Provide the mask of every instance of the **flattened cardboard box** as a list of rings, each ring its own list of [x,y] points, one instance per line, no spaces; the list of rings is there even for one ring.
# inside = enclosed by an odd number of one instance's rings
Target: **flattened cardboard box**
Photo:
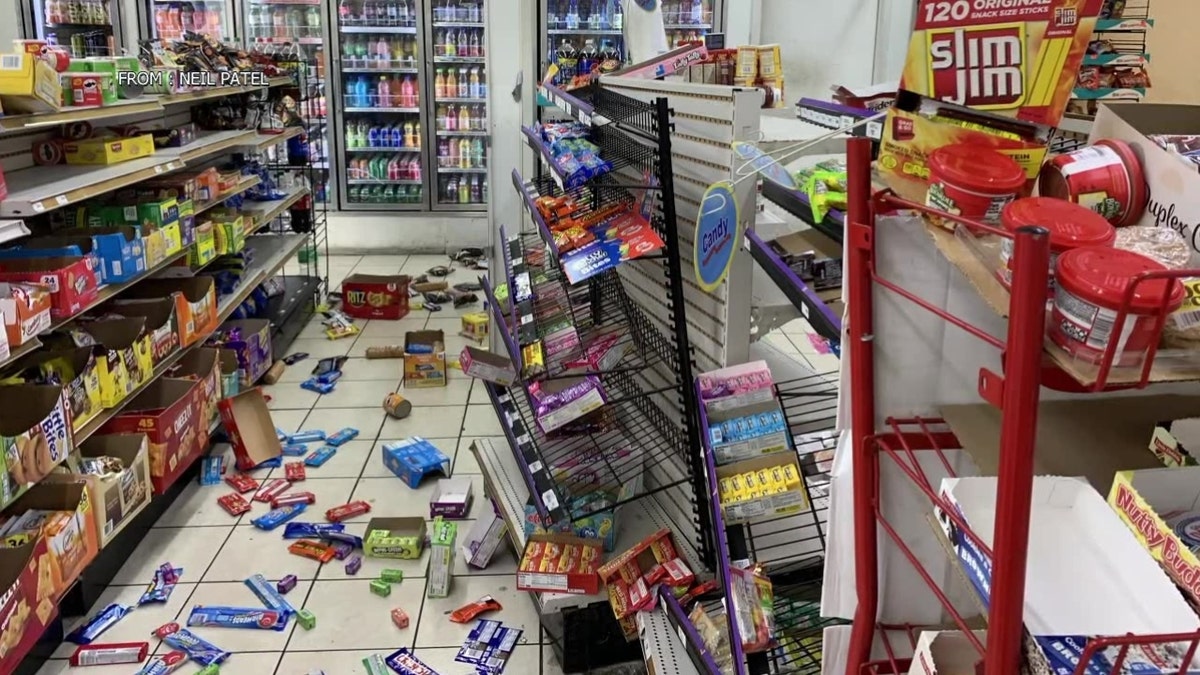
[[[253,388],[219,401],[218,408],[235,456],[238,469],[247,471],[270,459],[282,456],[282,446],[274,428],[270,412],[260,389]]]

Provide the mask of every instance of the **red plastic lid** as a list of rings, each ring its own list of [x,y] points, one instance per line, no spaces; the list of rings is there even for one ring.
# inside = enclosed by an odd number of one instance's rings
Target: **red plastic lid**
[[[939,148],[931,153],[928,160],[930,171],[957,186],[973,191],[991,194],[1004,194],[1016,192],[1026,183],[1026,175],[1020,165],[1011,157],[981,145],[965,144],[953,144]]]
[[[1161,264],[1134,252],[1106,247],[1086,247],[1073,249],[1062,254],[1057,259],[1056,280],[1067,290],[1082,299],[1112,310],[1118,310],[1123,302],[1125,293],[1134,276],[1141,273],[1167,270]],[[1174,311],[1181,306],[1186,291],[1178,279],[1154,279],[1138,284],[1131,301],[1129,311],[1141,314],[1157,314],[1167,283],[1171,284],[1167,312]]]
[[[1124,226],[1136,223],[1145,211],[1148,201],[1148,188],[1141,162],[1131,145],[1123,141],[1115,139],[1100,139],[1095,145],[1108,147],[1121,158],[1130,181],[1129,192],[1129,202],[1117,225]]]
[[[1001,224],[1012,233],[1022,226],[1041,226],[1049,231],[1052,251],[1059,253],[1072,248],[1094,246],[1111,246],[1115,239],[1116,230],[1105,218],[1092,210],[1068,201],[1047,197],[1029,197],[1015,200],[1005,205],[1001,213]]]

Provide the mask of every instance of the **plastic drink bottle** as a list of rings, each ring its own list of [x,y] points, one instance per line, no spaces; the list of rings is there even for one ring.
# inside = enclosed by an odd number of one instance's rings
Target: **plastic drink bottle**
[[[478,175],[472,178],[470,200],[473,203],[482,203],[482,190]]]
[[[471,150],[471,144],[469,139],[464,138],[459,141],[459,161],[458,168],[464,169],[471,168],[472,163]]]
[[[470,84],[468,78],[468,72],[466,67],[459,68],[458,81],[456,96],[460,98],[467,98],[470,96],[469,91]]]
[[[467,177],[463,176],[460,180],[458,188],[458,203],[463,204],[469,203],[470,197],[470,188],[467,181]]]
[[[447,71],[447,75],[445,81],[445,95],[451,98],[457,96],[458,86],[455,68],[449,68]]]
[[[481,46],[480,31],[472,31],[470,38],[470,55],[474,57],[482,56]]]
[[[449,156],[449,140],[445,138],[441,138],[438,142],[438,163],[439,167],[445,167]]]
[[[473,155],[475,158],[476,166],[480,168],[486,168],[485,149],[484,151],[483,139],[476,138],[473,142]]]
[[[459,31],[456,49],[456,53],[458,57],[468,56],[466,57],[472,56],[470,49],[470,35],[465,28]]]
[[[405,145],[412,147],[416,147],[417,143],[415,135],[415,130],[413,122],[406,122],[404,126],[405,134]]]
[[[458,119],[458,129],[463,131],[470,130],[472,125],[471,114],[468,106],[461,106],[459,121]]]
[[[360,76],[356,79],[355,86],[355,102],[356,107],[366,108],[371,106],[370,91],[366,76]]]
[[[577,0],[570,0],[566,18],[567,30],[579,30],[580,22]]]
[[[393,108],[395,103],[392,91],[393,87],[392,83],[387,76],[381,76],[379,80],[378,91],[378,96],[376,105],[381,108]]]
[[[469,21],[473,23],[482,23],[482,9],[479,3],[475,3],[469,6]]]
[[[406,76],[403,80],[401,86],[401,106],[411,108],[417,106],[415,87],[412,77]]]
[[[446,125],[445,130],[450,131],[454,131],[458,129],[458,124],[459,118],[457,109],[455,105],[449,105],[447,109]]]
[[[468,92],[468,96],[472,98],[482,98],[481,87],[479,72],[479,68],[472,68],[470,74]]]
[[[455,44],[455,33],[452,29],[446,32],[446,36],[444,44],[444,55],[446,56],[453,57],[457,55],[457,48]]]

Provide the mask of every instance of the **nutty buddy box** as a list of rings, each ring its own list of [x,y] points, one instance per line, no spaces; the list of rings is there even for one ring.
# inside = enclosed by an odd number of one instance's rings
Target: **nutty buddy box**
[[[1058,125],[1069,99],[1088,43],[1094,31],[1102,0],[922,0],[918,6],[915,28],[911,36],[897,104],[889,110],[878,161],[892,187],[901,192],[928,179],[927,155],[941,146],[965,142],[987,146],[1012,157],[1034,178],[1046,153],[1045,128]],[[998,118],[990,121],[972,110]]]

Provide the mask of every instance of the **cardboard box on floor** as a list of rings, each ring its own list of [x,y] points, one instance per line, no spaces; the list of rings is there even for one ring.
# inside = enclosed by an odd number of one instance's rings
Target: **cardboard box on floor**
[[[51,575],[51,563],[46,538],[39,538],[33,542],[9,548],[0,547],[0,647],[0,672],[10,673],[16,672],[20,663],[41,637],[58,610]]]
[[[342,281],[342,311],[353,318],[392,320],[403,319],[409,312],[409,300],[408,289],[410,277],[402,275],[380,275],[352,274]]]
[[[46,539],[51,563],[51,583],[57,596],[63,594],[85,568],[98,554],[100,545],[94,509],[94,501],[86,480],[62,478],[52,481],[44,481],[34,486],[5,511],[16,515],[32,510],[65,512],[71,515],[52,532],[43,529],[41,538]]]
[[[1039,476],[1034,477],[1024,609],[1027,642],[1025,650],[1032,674],[1073,672],[1089,636],[1134,635],[1191,633],[1200,629],[1200,621],[1168,578],[1143,549],[1100,495],[1081,478]],[[943,479],[939,492],[986,546],[992,545],[998,483],[995,478]],[[985,606],[990,600],[992,561],[942,512],[937,517],[968,580]],[[1131,672],[1156,660],[1158,665],[1140,672],[1175,672],[1180,668],[1179,657],[1158,649],[1152,658],[1131,650],[1124,665]]]
[[[920,633],[915,649],[908,675],[977,675],[976,665],[982,657],[962,631],[935,631],[927,630]],[[987,631],[980,630],[972,632],[980,643],[986,646]]]
[[[77,465],[62,473],[53,473],[48,478],[55,481],[84,479],[88,483],[94,500],[93,508],[101,545],[105,545],[124,529],[130,520],[150,503],[153,490],[150,474],[149,459],[149,441],[145,434],[93,435],[79,447],[79,455],[84,458],[112,457],[121,460],[124,470],[119,473],[102,475],[80,474]]]
[[[447,370],[446,366],[444,334],[441,330],[408,331],[405,336],[404,381],[406,387],[429,387],[446,386]],[[409,345],[431,345],[433,349],[432,353],[412,353]]]
[[[237,468],[243,471],[247,471],[270,459],[282,456],[282,446],[276,433],[269,409],[260,389],[253,388],[219,401],[218,408],[235,456]]]
[[[377,517],[370,519],[364,532],[364,555],[368,557],[399,559],[420,559],[426,534],[426,526],[424,518],[398,517]],[[370,536],[373,532],[378,534],[374,537]]]
[[[1196,105],[1140,104],[1101,104],[1089,137],[1089,144],[1104,139],[1116,139],[1130,144],[1141,161],[1150,194],[1148,207],[1136,225],[1167,227],[1179,232],[1192,248],[1191,267],[1200,267],[1200,242],[1196,231],[1200,226],[1200,199],[1195,198],[1200,190],[1200,176],[1195,165],[1161,147],[1146,136],[1157,134],[1174,134],[1200,135],[1200,106]]]

